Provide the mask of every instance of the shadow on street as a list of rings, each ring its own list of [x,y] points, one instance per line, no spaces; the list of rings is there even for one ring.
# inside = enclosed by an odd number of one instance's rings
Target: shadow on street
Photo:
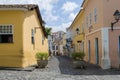
[[[116,75],[120,74],[120,69],[112,69],[104,70],[102,69],[98,66],[91,64],[87,63],[87,68],[85,69],[77,69],[73,68],[72,59],[66,56],[54,56],[58,59],[59,63],[59,67],[61,74],[72,75]]]

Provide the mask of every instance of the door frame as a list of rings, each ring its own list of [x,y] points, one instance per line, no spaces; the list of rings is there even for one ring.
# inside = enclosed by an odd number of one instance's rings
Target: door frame
[[[91,53],[90,55],[91,51],[90,48],[91,44],[90,46],[90,40],[88,40],[88,61],[90,64],[91,58]]]
[[[119,35],[118,43],[118,47],[119,51],[118,55],[119,61],[119,66],[120,64],[120,37]]]
[[[96,62],[97,66],[99,63],[99,43],[98,38],[95,38],[95,55],[96,57],[95,56],[96,60],[95,58]]]

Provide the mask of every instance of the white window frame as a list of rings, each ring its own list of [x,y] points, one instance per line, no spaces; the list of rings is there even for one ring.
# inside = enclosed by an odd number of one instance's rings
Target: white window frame
[[[94,22],[95,24],[98,20],[97,17],[98,19],[97,11],[96,7],[95,9],[94,7]]]
[[[35,30],[33,28],[31,34],[33,38],[35,34]]]
[[[44,41],[45,39],[44,35],[42,35],[42,45],[44,45]]]
[[[34,44],[35,44],[35,30],[33,29],[31,29],[31,43]]]
[[[92,13],[89,13],[89,26],[93,25],[92,24]]]
[[[86,16],[86,26],[88,29],[88,16]]]
[[[84,33],[84,23],[82,21],[82,33]]]
[[[14,26],[9,24],[7,25],[8,24],[4,24],[6,25],[0,24],[0,26],[12,26],[12,33],[1,33],[0,31],[0,34],[4,35],[5,34],[13,34],[14,32]]]
[[[15,42],[14,41],[14,25],[10,24],[0,24],[0,26],[12,26],[12,33],[1,33],[0,31],[0,35],[6,35],[9,34],[7,35],[11,34],[13,37],[12,38],[12,42],[11,43]]]

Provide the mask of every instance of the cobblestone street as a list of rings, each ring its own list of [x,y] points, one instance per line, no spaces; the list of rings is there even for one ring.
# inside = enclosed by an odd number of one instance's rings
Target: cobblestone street
[[[88,66],[86,70],[82,69],[75,69],[73,68],[71,59],[67,57],[59,56],[55,56],[57,57],[51,57],[49,61],[49,63],[47,67],[48,68],[42,69],[36,69],[32,71],[25,71],[9,70],[0,70],[0,80],[120,80],[120,70],[113,69],[111,70],[103,70],[100,68],[91,64],[88,64]]]

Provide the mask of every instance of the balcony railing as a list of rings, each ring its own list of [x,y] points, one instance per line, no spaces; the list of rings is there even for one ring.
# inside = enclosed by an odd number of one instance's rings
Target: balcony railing
[[[80,33],[79,35],[75,35],[74,38],[74,39],[78,39],[83,40],[85,36],[85,33]]]

